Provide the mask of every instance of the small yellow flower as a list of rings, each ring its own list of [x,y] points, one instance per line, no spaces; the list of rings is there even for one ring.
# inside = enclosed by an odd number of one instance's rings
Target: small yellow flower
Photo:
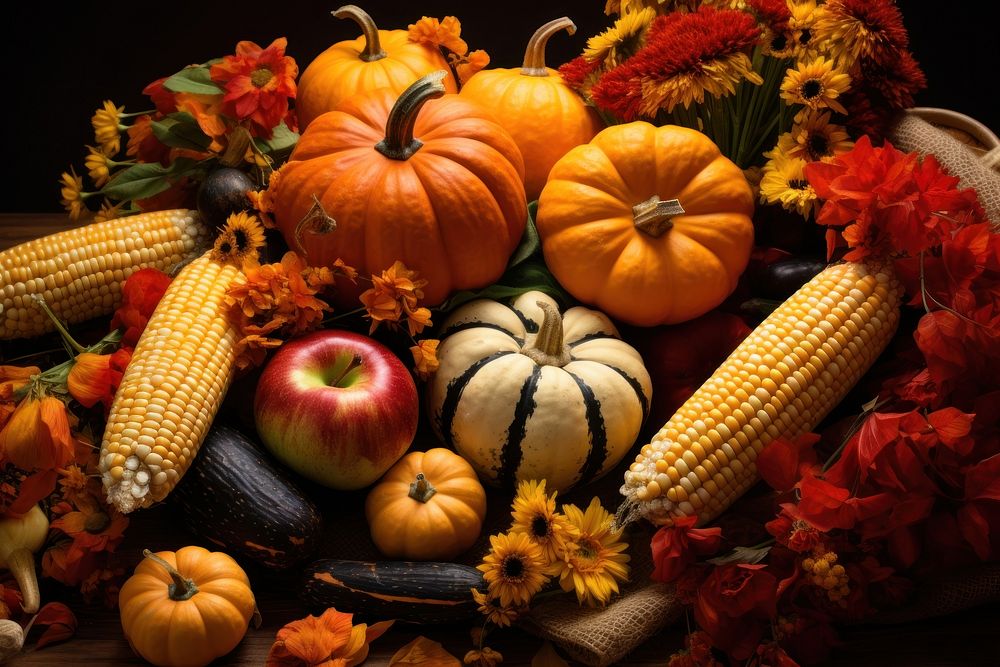
[[[108,156],[116,155],[120,150],[120,133],[127,128],[120,124],[120,118],[125,106],[116,107],[112,101],[105,100],[102,107],[96,111],[91,120],[95,134],[95,138],[101,149]]]
[[[854,145],[844,127],[830,122],[830,112],[818,112],[805,108],[796,115],[794,124],[791,130],[779,136],[777,147],[778,152],[808,161],[825,161],[850,150]]]
[[[491,549],[477,569],[483,572],[483,577],[487,584],[491,598],[498,598],[502,607],[528,604],[532,597],[541,589],[549,578],[544,574],[545,562],[542,550],[523,533],[510,533],[490,536]]]
[[[513,525],[510,532],[523,533],[542,549],[547,563],[550,567],[554,565],[558,572],[558,562],[580,532],[570,522],[566,516],[556,512],[556,492],[549,498],[545,493],[545,481],[524,480],[520,482],[512,506]]]
[[[777,149],[766,154],[770,158],[764,167],[764,174],[760,184],[760,198],[763,203],[779,204],[786,210],[798,213],[804,217],[808,217],[818,204],[816,193],[804,176],[804,168],[807,163],[802,158],[790,156]]]
[[[425,339],[418,342],[416,346],[411,346],[410,350],[414,360],[414,369],[417,375],[423,380],[427,380],[438,370],[440,363],[437,356],[437,349],[440,341],[436,339]]]
[[[121,217],[124,212],[124,201],[113,205],[110,200],[104,199],[99,211],[94,216],[94,222],[103,222]]]
[[[493,667],[498,664],[503,662],[503,656],[498,652],[488,647],[483,647],[478,650],[471,650],[465,655],[463,660],[465,664],[472,665],[475,667]]]
[[[509,626],[521,616],[527,612],[528,608],[526,605],[517,605],[505,606],[501,605],[499,599],[491,598],[488,594],[480,592],[478,589],[472,589],[472,595],[476,603],[479,605],[478,610],[486,617],[488,621],[500,627],[505,627]]]
[[[240,212],[229,216],[214,245],[213,251],[216,259],[220,261],[231,261],[240,267],[247,261],[255,261],[257,257],[257,252],[265,243],[264,227],[255,216],[244,212]]]
[[[656,15],[656,11],[650,6],[639,10],[623,14],[612,26],[603,32],[588,39],[587,45],[582,54],[590,62],[599,61],[607,68],[615,67],[635,53],[641,46],[645,34]]]
[[[598,498],[594,498],[585,512],[573,505],[563,505],[563,510],[569,520],[579,531],[579,535],[560,563],[559,584],[564,591],[575,591],[579,602],[590,606],[605,605],[614,593],[619,592],[618,581],[628,581],[629,569],[627,563],[631,558],[623,552],[629,547],[621,538],[621,530],[612,530],[612,517],[601,505]]]
[[[781,98],[792,104],[801,104],[815,110],[825,106],[845,115],[847,110],[835,99],[848,90],[851,82],[850,76],[837,68],[834,61],[820,56],[811,61],[800,63],[794,68],[789,68],[781,85]]]
[[[94,183],[96,187],[101,188],[107,183],[110,178],[110,169],[113,164],[102,150],[88,145],[88,154],[84,161],[85,166],[91,179]]]
[[[789,0],[787,4],[791,15],[788,24],[788,28],[793,54],[799,60],[810,59],[818,55],[824,45],[823,40],[816,36],[816,24],[823,15],[822,8],[818,7],[816,0]]]
[[[67,211],[71,219],[77,220],[86,209],[84,200],[93,194],[89,193],[83,191],[83,179],[75,173],[71,166],[71,171],[62,173],[60,178],[61,190],[61,203]]]

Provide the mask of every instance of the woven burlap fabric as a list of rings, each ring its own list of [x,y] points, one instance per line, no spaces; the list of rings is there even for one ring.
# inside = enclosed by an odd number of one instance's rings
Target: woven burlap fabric
[[[1000,228],[1000,173],[990,166],[992,159],[976,153],[966,145],[947,132],[938,128],[912,113],[904,113],[887,136],[893,145],[904,152],[917,152],[924,155],[932,153],[951,174],[960,178],[960,184],[967,188],[975,188],[988,217],[996,227]]]

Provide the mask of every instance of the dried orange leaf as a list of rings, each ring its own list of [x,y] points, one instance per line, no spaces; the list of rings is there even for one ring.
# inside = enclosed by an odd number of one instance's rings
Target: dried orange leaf
[[[401,648],[390,658],[389,667],[457,667],[461,665],[460,661],[445,650],[442,645],[423,636],[420,636]]]

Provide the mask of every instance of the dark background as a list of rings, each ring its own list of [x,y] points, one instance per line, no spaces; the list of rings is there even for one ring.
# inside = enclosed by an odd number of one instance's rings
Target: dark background
[[[1,211],[60,211],[58,178],[71,164],[82,174],[85,145],[94,141],[89,118],[105,98],[126,106],[126,113],[152,107],[140,91],[146,84],[190,64],[233,53],[236,42],[244,38],[265,46],[278,36],[288,37],[288,54],[296,58],[301,70],[330,44],[359,35],[355,24],[330,17],[339,1],[285,0],[226,2],[88,2],[58,3],[22,0],[6,10],[7,29],[2,40],[2,71],[3,183]],[[994,23],[972,7],[984,8],[988,3],[941,3],[916,0],[899,1],[910,36],[912,52],[925,70],[930,87],[917,98],[918,105],[945,107],[968,114],[1000,133],[996,67],[1000,59],[1000,44]],[[550,40],[548,64],[554,67],[579,54],[588,38],[611,23],[603,13],[604,0],[510,0],[474,3],[460,0],[422,0],[418,2],[363,0],[362,5],[383,29],[404,28],[424,15],[440,18],[452,13],[462,21],[462,34],[472,49],[485,48],[492,56],[492,66],[519,66],[528,37],[543,22],[566,14],[580,28],[575,36],[557,35]]]

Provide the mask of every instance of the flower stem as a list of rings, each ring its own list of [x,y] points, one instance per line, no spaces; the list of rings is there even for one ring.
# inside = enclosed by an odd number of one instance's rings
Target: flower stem
[[[42,297],[36,294],[30,296],[35,302],[51,320],[65,342],[77,355],[87,350],[71,336],[65,326],[50,308]]]

